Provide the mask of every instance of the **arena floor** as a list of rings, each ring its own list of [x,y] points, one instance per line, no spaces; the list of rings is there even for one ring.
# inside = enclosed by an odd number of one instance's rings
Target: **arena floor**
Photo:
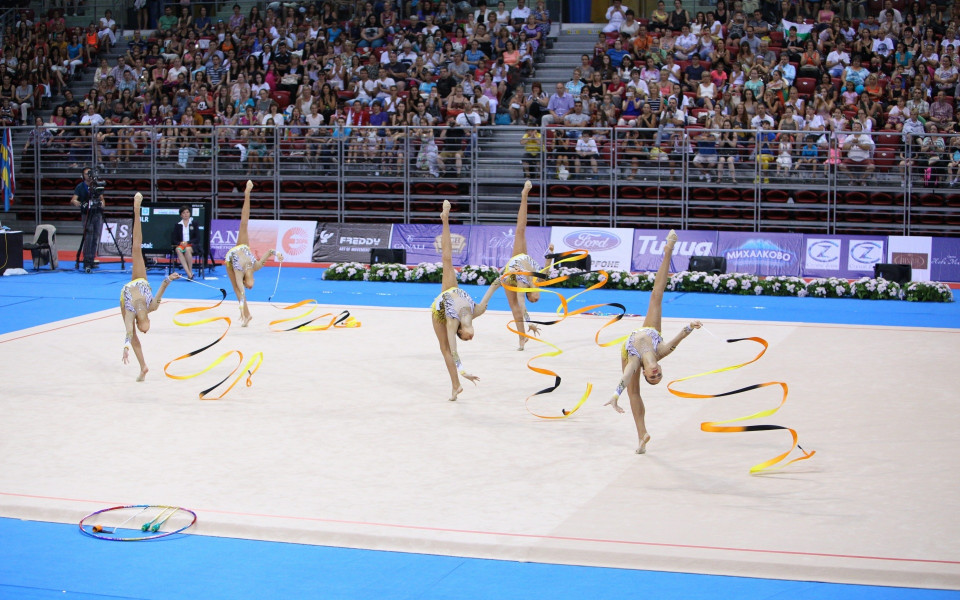
[[[177,282],[142,340],[151,370],[145,383],[135,383],[136,367],[121,365],[122,324],[111,298],[125,279],[122,273],[34,275],[0,280],[0,350],[4,371],[0,408],[0,518],[0,536],[23,541],[0,552],[0,597],[40,597],[67,589],[70,569],[25,550],[34,546],[49,558],[65,551],[113,561],[175,561],[193,551],[212,561],[225,550],[185,550],[191,545],[224,543],[204,536],[410,553],[401,569],[430,573],[429,559],[460,557],[494,560],[506,586],[495,595],[519,598],[523,581],[575,577],[531,571],[515,581],[507,572],[525,562],[598,567],[588,578],[618,597],[637,584],[629,578],[653,571],[728,576],[713,591],[745,578],[903,588],[856,587],[893,597],[956,597],[960,586],[960,501],[957,496],[959,414],[953,405],[960,377],[951,365],[960,351],[960,311],[951,305],[667,294],[663,334],[669,337],[693,317],[707,325],[664,361],[665,383],[642,387],[652,439],[646,455],[638,456],[632,419],[603,405],[619,378],[619,350],[595,346],[592,335],[608,318],[582,315],[545,329],[545,338],[563,348],[564,355],[535,363],[562,374],[561,389],[529,401],[533,410],[556,415],[574,404],[589,382],[595,384],[591,399],[570,419],[549,421],[533,417],[523,399],[551,382],[524,365],[543,345],[518,353],[502,294],[478,323],[478,337],[460,348],[465,367],[482,378],[454,403],[426,308],[439,285],[323,282],[317,269],[284,270],[278,305],[253,302],[254,322],[246,329],[234,326],[221,344],[183,364],[199,369],[228,348],[265,356],[249,388],[240,383],[221,401],[199,401],[198,391],[219,379],[213,372],[185,382],[164,377],[163,364],[218,337],[222,322],[183,329],[171,322],[176,310],[213,304],[214,291]],[[752,477],[748,468],[791,447],[786,431],[718,435],[700,432],[700,422],[733,418],[777,406],[778,387],[725,398],[691,401],[670,396],[665,381],[747,361],[760,347],[724,339],[762,336],[771,346],[757,364],[685,383],[683,389],[715,394],[759,382],[786,381],[791,392],[782,410],[761,422],[790,426],[814,457],[774,473]],[[110,544],[81,536],[74,526],[84,515],[112,504],[173,504],[197,511],[198,525],[170,543]],[[363,327],[316,332],[269,332],[268,321],[289,316],[277,307],[308,297],[316,298],[333,313],[348,308]],[[326,597],[471,597],[467,583],[452,591],[429,578],[407,595],[334,593],[370,585],[324,570],[337,584]],[[80,597],[178,597],[174,590],[128,588],[109,576],[72,589]],[[632,312],[644,312],[647,293],[599,291],[589,302],[624,301]],[[226,551],[232,563],[279,550],[251,542],[249,548]],[[607,339],[639,327],[640,317],[628,317],[605,331]],[[753,594],[731,591],[727,597],[768,597],[785,592],[773,581]],[[274,284],[269,268],[259,279],[256,298],[264,300]],[[811,597],[849,597],[849,586],[836,586]],[[564,586],[549,597],[583,597],[575,586]],[[235,317],[237,304],[227,302],[213,313]],[[350,559],[380,565],[374,552]],[[226,588],[203,597],[238,597]],[[25,540],[52,539],[47,547]]]

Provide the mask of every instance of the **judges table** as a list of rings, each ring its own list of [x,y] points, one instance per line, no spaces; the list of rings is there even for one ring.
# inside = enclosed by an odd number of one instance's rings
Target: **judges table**
[[[8,269],[23,268],[23,231],[10,231],[0,230],[0,276]]]

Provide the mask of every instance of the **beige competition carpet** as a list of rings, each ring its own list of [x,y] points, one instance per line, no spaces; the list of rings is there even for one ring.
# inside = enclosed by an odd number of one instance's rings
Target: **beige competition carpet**
[[[478,387],[467,385],[458,402],[448,402],[449,383],[426,310],[351,307],[363,327],[319,332],[270,333],[266,323],[286,315],[271,305],[255,304],[250,328],[233,327],[224,341],[178,370],[200,369],[226,349],[264,353],[264,363],[248,388],[241,381],[223,401],[199,401],[196,394],[222,377],[225,366],[188,382],[165,378],[162,364],[218,337],[221,323],[181,329],[171,315],[191,302],[170,300],[152,315],[152,330],[142,339],[151,372],[145,383],[135,383],[136,366],[120,364],[123,328],[116,309],[0,336],[0,516],[74,523],[87,513],[114,504],[175,504],[196,510],[196,534],[501,559],[836,582],[960,589],[960,412],[958,406],[960,339],[956,330],[711,321],[664,361],[664,383],[642,387],[652,439],[644,456],[634,454],[637,439],[631,417],[603,406],[619,379],[619,349],[596,347],[592,335],[607,319],[585,315],[545,329],[546,338],[564,348],[564,355],[536,362],[564,377],[559,391],[531,400],[531,408],[554,415],[573,406],[590,381],[594,394],[572,418],[550,422],[530,415],[523,399],[552,381],[527,369],[524,362],[545,347],[531,342],[522,354],[505,326],[508,314],[491,312],[477,321],[477,338],[460,346],[465,367],[482,378]],[[724,343],[721,338],[759,336],[771,342],[766,357],[742,369],[685,383],[685,389],[716,393],[764,381],[786,381],[791,391],[783,410],[761,422],[791,426],[814,457],[772,475],[750,476],[749,467],[790,448],[789,434],[783,431],[728,434],[701,433],[701,421],[734,418],[777,405],[778,387],[725,398],[687,401],[668,394],[668,380],[752,359],[759,345]],[[639,326],[639,319],[625,319],[603,333],[606,340]],[[665,320],[664,337],[673,336],[684,321]],[[215,311],[234,318],[235,302]]]

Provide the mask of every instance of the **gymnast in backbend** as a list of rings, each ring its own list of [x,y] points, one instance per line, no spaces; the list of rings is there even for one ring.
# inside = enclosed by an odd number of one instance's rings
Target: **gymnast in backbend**
[[[154,295],[147,279],[146,267],[142,252],[142,230],[140,218],[140,209],[143,197],[139,191],[134,198],[132,254],[132,274],[131,281],[123,286],[120,295],[120,308],[126,331],[122,358],[123,364],[129,364],[129,353],[132,348],[141,369],[136,381],[142,382],[148,372],[137,330],[145,334],[150,330],[149,313],[158,309],[163,294],[172,280],[180,277],[175,272],[164,279],[156,295]]]
[[[492,295],[500,285],[499,278],[494,281],[485,294],[480,304],[476,304],[469,294],[457,286],[457,275],[452,262],[452,244],[449,223],[450,202],[444,200],[441,218],[443,227],[441,241],[442,275],[442,292],[434,301],[431,308],[433,326],[451,380],[452,390],[449,400],[455,401],[462,390],[459,375],[473,382],[479,381],[478,377],[469,373],[464,369],[457,351],[457,338],[467,342],[474,337],[473,320],[483,314]]]
[[[535,288],[534,279],[528,275],[509,275],[509,273],[528,272],[539,272],[540,268],[536,261],[527,254],[526,234],[528,195],[532,187],[531,181],[527,180],[521,193],[521,203],[518,211],[512,257],[501,273],[508,275],[503,279],[503,283],[509,286],[521,288]],[[525,305],[525,301],[536,302],[540,299],[540,291],[516,292],[505,288],[505,293],[518,330],[520,333],[518,350],[523,351],[528,338],[523,335],[525,329],[525,322],[528,317]],[[539,328],[534,324],[529,324],[528,328],[533,335],[539,334]],[[552,259],[548,254],[545,270],[549,269],[552,263]],[[554,252],[552,243],[549,247],[549,253]]]
[[[239,303],[242,327],[247,327],[252,317],[246,299],[244,288],[252,289],[254,285],[254,273],[263,267],[264,262],[272,256],[276,256],[278,261],[282,262],[283,256],[274,249],[270,249],[261,259],[257,259],[248,245],[249,241],[247,229],[250,211],[250,197],[254,184],[247,180],[237,241],[237,245],[227,252],[224,262],[226,270]]]
[[[641,370],[648,384],[655,385],[662,380],[662,370],[658,362],[673,352],[681,341],[691,334],[693,330],[701,327],[700,321],[693,321],[682,329],[672,341],[664,342],[660,333],[661,323],[663,294],[666,287],[673,248],[678,238],[677,234],[671,230],[667,238],[662,262],[657,272],[646,315],[642,327],[632,332],[622,348],[621,355],[623,375],[615,393],[607,403],[620,413],[625,411],[617,404],[621,393],[626,389],[637,429],[639,440],[638,454],[644,454],[650,438],[645,422],[645,408],[640,394],[639,377]]]

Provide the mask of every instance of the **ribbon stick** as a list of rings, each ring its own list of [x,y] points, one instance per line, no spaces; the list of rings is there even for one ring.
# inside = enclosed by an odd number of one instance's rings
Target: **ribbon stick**
[[[546,287],[569,279],[570,275],[563,275],[550,279],[544,272],[506,271],[501,276],[503,288],[517,293],[536,292],[548,292],[556,295],[560,302],[557,311],[560,315],[557,319],[549,321],[526,320],[527,323],[543,325],[555,325],[569,317],[588,312],[594,309],[607,306],[620,309],[620,314],[616,315],[601,327],[595,335],[595,342],[603,348],[623,342],[629,336],[624,336],[608,342],[601,342],[599,338],[602,331],[607,327],[621,320],[626,312],[626,307],[618,303],[606,303],[593,305],[570,311],[569,306],[570,300],[584,293],[603,287],[609,281],[609,275],[602,270],[584,272],[596,272],[600,274],[599,281],[568,299],[561,293]],[[551,393],[558,388],[562,380],[557,372],[541,367],[535,367],[531,363],[541,358],[558,356],[564,352],[555,344],[520,331],[516,320],[512,320],[507,325],[508,330],[525,338],[550,346],[554,350],[535,355],[527,361],[527,366],[531,371],[556,378],[553,385],[536,392],[525,399],[525,408],[534,416],[545,419],[565,419],[572,415],[586,402],[592,391],[593,384],[588,382],[586,390],[572,409],[561,409],[561,415],[543,415],[530,409],[529,402],[534,396]],[[587,256],[587,250],[571,250],[556,255],[558,259],[554,265],[565,262],[579,260]],[[506,282],[510,277],[516,275],[532,277],[533,287],[520,287],[511,285]]]
[[[215,305],[204,307],[191,307],[183,309],[174,314],[173,320],[176,325],[184,327],[196,326],[223,320],[227,324],[222,334],[214,341],[200,348],[173,359],[164,366],[164,372],[167,377],[179,380],[191,379],[206,373],[216,367],[225,360],[233,355],[237,355],[237,364],[229,374],[214,385],[200,392],[199,397],[202,400],[221,399],[242,379],[244,370],[248,375],[246,381],[246,386],[251,386],[253,374],[258,370],[263,361],[263,352],[258,352],[254,354],[242,369],[244,354],[238,350],[230,350],[222,354],[205,368],[200,371],[186,375],[174,375],[169,370],[170,366],[174,363],[194,356],[208,349],[222,341],[226,336],[230,329],[232,322],[230,318],[225,316],[209,317],[187,322],[179,320],[179,316],[192,314],[217,309],[226,298],[226,291],[221,288],[222,297]],[[241,371],[225,390],[215,397],[207,397],[208,394],[226,382],[238,371]]]
[[[793,463],[811,458],[817,451],[808,452],[799,445],[797,432],[793,428],[777,425],[726,425],[769,416],[777,412],[785,404],[788,394],[788,385],[784,382],[774,381],[754,384],[738,389],[717,394],[700,394],[673,389],[675,384],[691,379],[738,369],[755,362],[763,356],[768,348],[768,342],[762,338],[756,337],[728,339],[728,343],[751,341],[761,344],[763,348],[753,359],[746,362],[685,377],[671,381],[667,387],[668,391],[677,397],[699,399],[717,398],[729,396],[769,386],[780,386],[782,395],[779,405],[774,408],[760,411],[751,415],[721,421],[701,423],[701,430],[707,432],[725,433],[759,431],[784,430],[789,431],[792,437],[792,445],[790,449],[775,457],[750,467],[750,473],[754,474],[781,469]],[[789,456],[795,447],[804,455],[777,466]]]

